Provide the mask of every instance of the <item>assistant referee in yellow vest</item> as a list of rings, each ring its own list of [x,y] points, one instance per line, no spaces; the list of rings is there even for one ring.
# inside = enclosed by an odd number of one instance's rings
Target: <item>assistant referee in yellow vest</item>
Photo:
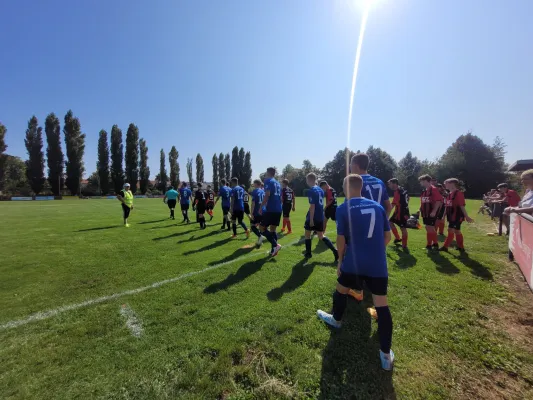
[[[121,203],[123,211],[124,226],[128,228],[130,226],[128,223],[128,218],[133,207],[133,194],[130,189],[130,184],[125,182],[123,190],[117,195],[117,198]]]

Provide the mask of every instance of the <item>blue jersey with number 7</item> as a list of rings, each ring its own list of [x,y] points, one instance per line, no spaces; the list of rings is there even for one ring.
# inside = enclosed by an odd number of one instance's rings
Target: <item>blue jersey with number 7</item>
[[[265,180],[265,192],[269,192],[269,197],[266,206],[266,211],[274,213],[281,213],[282,211],[281,191],[281,187],[278,181],[273,178]]]
[[[387,189],[384,183],[380,179],[375,177],[371,175],[366,174],[361,176],[363,180],[362,196],[370,200],[375,201],[385,208],[384,202],[390,199],[389,197]]]
[[[384,240],[385,231],[390,231],[389,222],[384,208],[374,201],[360,197],[350,199],[338,207],[336,212],[337,234],[345,237],[346,243],[345,256],[341,268],[343,272],[373,277],[388,277],[386,251]]]

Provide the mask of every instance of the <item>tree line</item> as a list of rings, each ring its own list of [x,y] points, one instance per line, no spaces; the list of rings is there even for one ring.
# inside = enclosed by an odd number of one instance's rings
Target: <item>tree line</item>
[[[98,153],[96,171],[89,175],[87,184],[83,188],[81,184],[85,169],[84,160],[86,135],[82,133],[79,119],[69,110],[65,116],[63,131],[66,153],[65,157],[61,145],[61,135],[60,122],[54,113],[50,113],[45,120],[45,132],[47,144],[46,159],[43,150],[43,131],[36,116],[32,116],[28,122],[25,138],[25,144],[28,156],[26,161],[5,153],[7,146],[4,141],[8,129],[0,122],[0,191],[9,194],[38,195],[44,192],[59,196],[65,187],[72,194],[103,195],[120,192],[125,182],[130,183],[133,192],[159,194],[165,192],[169,186],[180,187],[180,177],[179,152],[173,145],[168,154],[169,174],[167,174],[167,160],[164,149],[160,149],[160,168],[153,184],[150,180],[150,169],[148,165],[148,148],[146,140],[139,137],[139,129],[134,123],[130,123],[127,130],[124,144],[122,130],[116,125],[112,126],[110,136],[103,128],[99,133],[97,151]],[[214,190],[218,190],[220,180],[237,177],[246,190],[250,188],[252,175],[251,154],[242,148],[235,147],[231,154],[227,153],[214,154],[212,160]],[[193,177],[193,159],[187,159],[186,169],[189,185],[193,186],[198,182],[205,182],[204,161],[199,152],[195,159],[196,175]],[[48,168],[45,176],[45,161]]]

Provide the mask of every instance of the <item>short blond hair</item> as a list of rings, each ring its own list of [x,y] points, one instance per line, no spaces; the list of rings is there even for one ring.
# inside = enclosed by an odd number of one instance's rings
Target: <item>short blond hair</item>
[[[529,169],[525,171],[521,174],[521,178],[524,178],[528,176],[531,178],[533,178],[533,169]]]
[[[344,184],[345,185],[347,190],[353,189],[358,190],[362,189],[363,184],[363,180],[361,176],[357,174],[351,174],[345,177]]]

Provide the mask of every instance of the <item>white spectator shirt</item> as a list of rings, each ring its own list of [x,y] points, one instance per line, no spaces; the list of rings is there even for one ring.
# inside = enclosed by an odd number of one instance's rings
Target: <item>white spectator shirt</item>
[[[533,190],[528,190],[524,196],[519,204],[520,207],[522,208],[526,208],[533,207]]]

